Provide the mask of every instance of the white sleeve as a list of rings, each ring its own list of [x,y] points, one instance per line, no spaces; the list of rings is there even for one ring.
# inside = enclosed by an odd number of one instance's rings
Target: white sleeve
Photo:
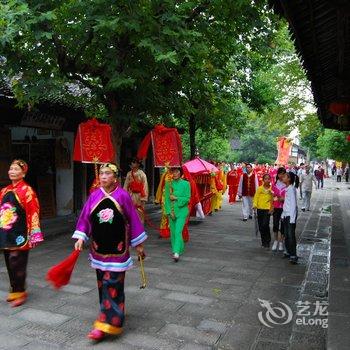
[[[241,175],[238,188],[238,193],[237,191],[238,196],[242,196],[243,182],[243,175]]]
[[[257,190],[259,186],[258,176],[255,174],[255,189]]]
[[[290,203],[290,223],[292,224],[296,223],[297,210],[297,206],[296,191],[295,187],[294,186],[292,192],[291,190]]]

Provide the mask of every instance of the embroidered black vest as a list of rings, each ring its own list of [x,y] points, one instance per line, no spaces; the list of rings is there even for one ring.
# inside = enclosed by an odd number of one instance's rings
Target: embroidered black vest
[[[92,235],[92,249],[97,253],[103,255],[122,255],[125,253],[127,245],[126,243],[127,237],[126,223],[122,214],[119,210],[116,203],[109,198],[104,198],[93,210],[90,215],[92,225],[91,229]]]
[[[27,243],[28,237],[26,217],[26,214],[24,209],[20,203],[14,192],[10,191],[5,194],[0,204],[0,248],[19,248],[23,246]]]

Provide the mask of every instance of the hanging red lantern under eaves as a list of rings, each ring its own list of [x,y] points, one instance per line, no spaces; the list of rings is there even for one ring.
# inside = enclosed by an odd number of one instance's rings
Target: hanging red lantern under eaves
[[[350,114],[350,103],[346,102],[332,102],[331,104],[330,102],[329,108],[328,108],[331,113],[338,116],[349,116]]]

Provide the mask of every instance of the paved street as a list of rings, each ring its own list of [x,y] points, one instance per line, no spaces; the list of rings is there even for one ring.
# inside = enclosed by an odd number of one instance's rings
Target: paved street
[[[124,336],[109,339],[95,346],[86,338],[98,311],[95,272],[89,267],[86,250],[80,258],[70,285],[60,292],[52,290],[44,280],[47,269],[69,254],[72,248],[71,232],[49,239],[40,247],[31,252],[28,281],[29,299],[25,305],[16,309],[11,309],[5,300],[8,284],[4,263],[1,268],[0,301],[0,349],[108,349],[180,349],[184,350],[217,349],[257,350],[268,349],[280,350],[285,349],[325,349],[326,330],[320,326],[296,325],[296,301],[318,302],[327,301],[330,238],[332,222],[331,206],[336,195],[335,182],[329,181],[325,184],[329,189],[314,192],[312,211],[300,214],[297,227],[299,239],[298,253],[300,265],[293,266],[281,258],[281,254],[261,249],[259,240],[255,238],[253,221],[241,222],[241,203],[231,206],[226,204],[221,212],[217,213],[201,222],[195,222],[190,225],[191,239],[181,260],[177,265],[171,260],[169,242],[160,239],[155,231],[149,230],[150,238],[146,244],[147,258],[145,262],[149,283],[147,289],[139,290],[140,280],[139,269],[135,268],[126,275],[126,322]],[[294,318],[284,325],[278,324],[271,328],[264,325],[258,320],[258,313],[264,311],[257,298],[287,304],[294,312]],[[159,213],[153,212],[150,217],[156,218]]]

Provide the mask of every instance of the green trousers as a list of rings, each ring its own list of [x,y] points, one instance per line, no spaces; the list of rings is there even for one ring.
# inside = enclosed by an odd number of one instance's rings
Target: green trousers
[[[187,217],[177,217],[173,220],[169,215],[169,224],[170,228],[171,240],[172,252],[174,253],[183,254],[184,250],[184,243],[182,235],[182,232],[187,219]]]

